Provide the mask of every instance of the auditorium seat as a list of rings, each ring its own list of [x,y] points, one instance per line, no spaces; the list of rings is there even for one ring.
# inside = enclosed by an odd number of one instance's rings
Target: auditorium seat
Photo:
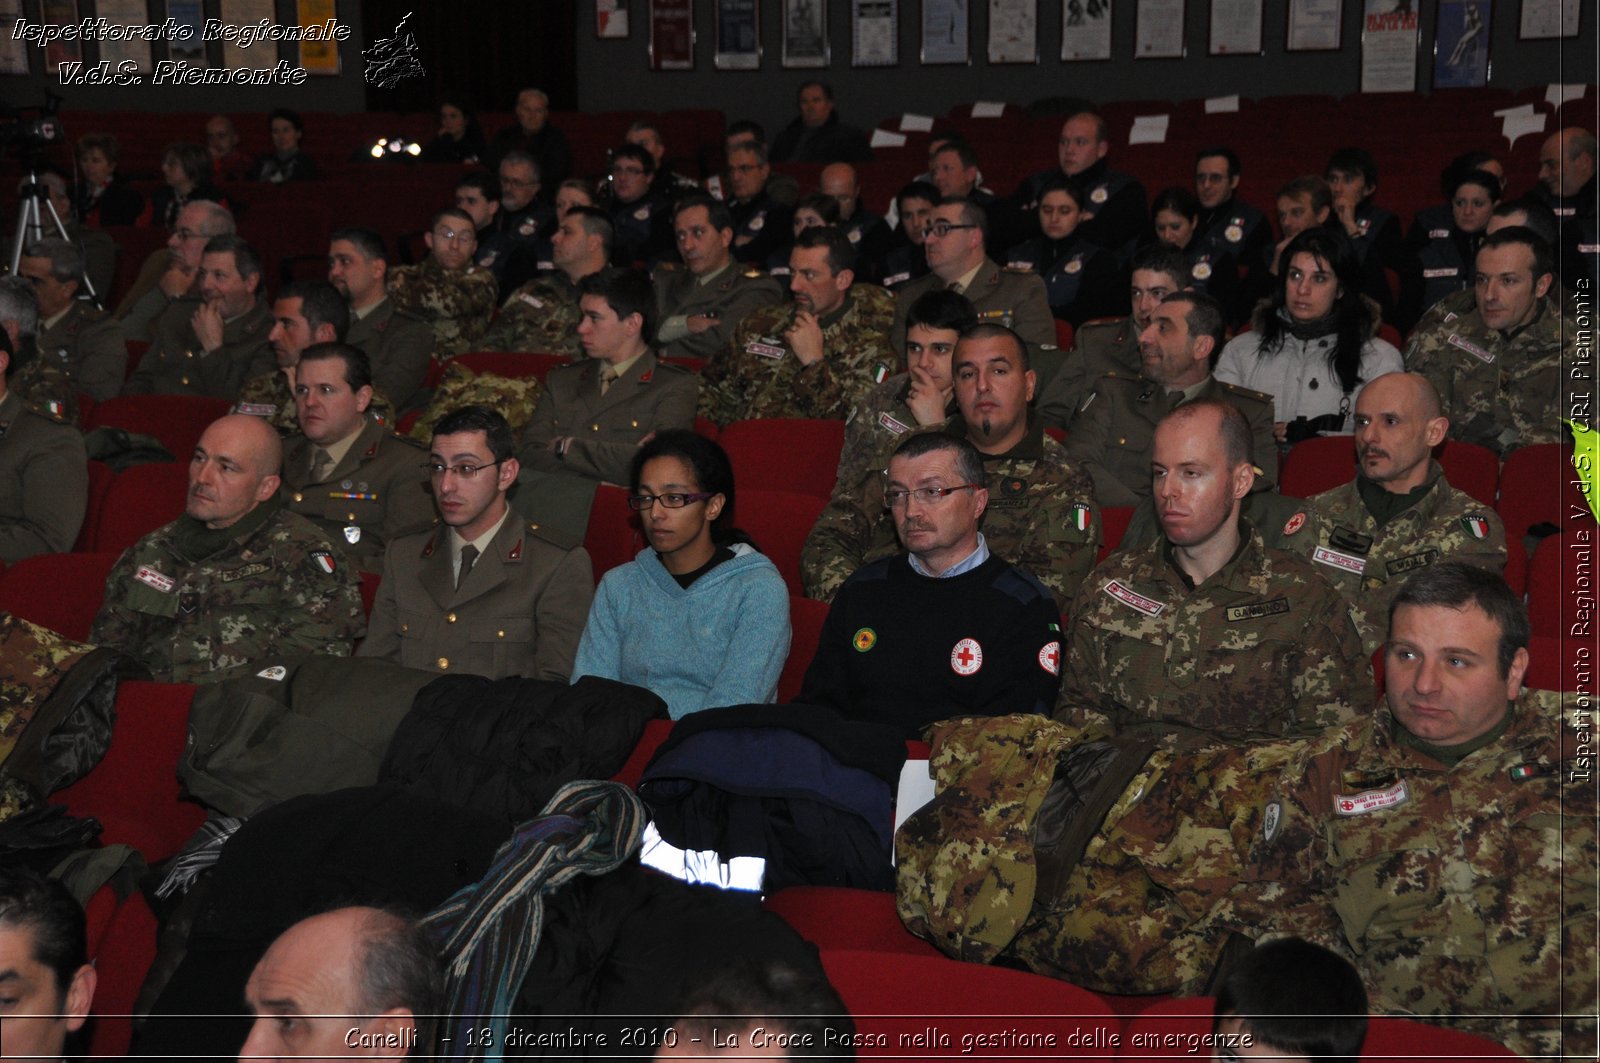
[[[94,544],[95,550],[120,553],[150,532],[174,520],[184,513],[188,489],[188,465],[185,461],[177,463],[155,463],[131,467],[116,475],[105,494]]]
[[[473,351],[457,355],[454,360],[477,373],[485,373],[512,378],[535,377],[542,385],[549,371],[556,366],[570,364],[573,360],[563,355],[544,352],[519,352]]]
[[[1294,445],[1281,460],[1280,489],[1283,494],[1305,499],[1349,481],[1355,477],[1355,447],[1353,435],[1332,435],[1311,437]]]
[[[1595,666],[1592,656],[1580,657],[1582,644],[1579,640],[1562,638],[1552,635],[1533,634],[1529,642],[1529,665],[1524,677],[1524,685],[1530,689],[1552,691],[1576,691],[1592,688]]]
[[[1499,499],[1496,508],[1505,526],[1508,536],[1525,536],[1530,526],[1547,523],[1561,528],[1571,524],[1594,524],[1594,518],[1577,484],[1577,475],[1572,463],[1573,447],[1569,444],[1550,443],[1523,447],[1508,454],[1501,471]]]
[[[721,429],[718,439],[732,461],[736,485],[762,484],[773,489],[811,494],[825,501],[831,497],[843,444],[845,424],[842,420],[801,419],[756,419],[732,422]]]
[[[1434,454],[1451,485],[1489,508],[1494,507],[1500,479],[1499,457],[1491,450],[1483,446],[1459,440],[1448,440],[1435,449]]]
[[[734,524],[749,535],[759,549],[777,567],[791,594],[804,595],[804,587],[801,575],[801,553],[808,535],[826,505],[826,499],[786,490],[737,490]],[[770,475],[757,482],[771,482]]]
[[[895,894],[891,892],[826,886],[796,886],[783,889],[763,899],[763,907],[781,917],[804,938],[825,950],[852,949],[930,957],[943,956],[934,945],[906,930],[897,913]]]
[[[376,595],[381,582],[381,574],[363,570],[359,572],[361,582],[361,595],[364,614],[370,620]]]
[[[1102,507],[1100,513],[1102,525],[1103,541],[1097,556],[1097,563],[1119,548],[1123,537],[1131,520],[1135,507],[1114,506]]]
[[[87,501],[83,523],[73,547],[75,551],[90,551],[96,539],[105,497],[116,474],[105,462],[90,459],[87,463],[88,480]]]
[[[90,954],[99,975],[89,1021],[86,1026],[89,1059],[111,1059],[125,1057],[131,1045],[133,1008],[143,983],[157,956],[159,924],[142,895],[134,893],[122,901],[113,913],[103,936]]]
[[[1057,318],[1054,323],[1056,336],[1056,343],[1058,348],[1063,351],[1071,350],[1074,338],[1074,329],[1071,323]]]
[[[1559,532],[1540,541],[1528,566],[1527,579],[1528,610],[1533,634],[1561,638],[1566,628],[1576,617],[1577,595],[1572,573],[1563,571],[1568,565],[1567,535]],[[1595,598],[1593,548],[1582,553],[1589,562],[1588,578],[1582,594],[1591,601]],[[1564,592],[1568,600],[1562,601]]]
[[[628,489],[615,485],[603,484],[596,488],[583,545],[590,556],[596,582],[610,569],[632,561],[645,544],[637,515],[627,505]]]
[[[704,438],[714,441],[718,439],[720,431],[715,422],[703,416],[696,416],[693,426],[693,431]]]
[[[89,428],[113,427],[155,437],[180,464],[187,462],[206,427],[229,411],[229,400],[200,396],[176,395],[136,395],[115,397],[97,405]]]
[[[103,599],[107,577],[118,556],[114,553],[64,553],[39,555],[14,562],[0,574],[0,609],[80,642],[87,640],[90,628]]]
[[[1503,577],[1514,593],[1521,597],[1526,595],[1529,561],[1522,538],[1514,536],[1507,536],[1507,560],[1502,573]]]
[[[791,626],[791,641],[789,651],[778,682],[777,701],[781,704],[792,702],[798,697],[807,671],[815,655],[820,642],[820,637],[829,609],[829,604],[791,593],[789,600],[789,615]]]

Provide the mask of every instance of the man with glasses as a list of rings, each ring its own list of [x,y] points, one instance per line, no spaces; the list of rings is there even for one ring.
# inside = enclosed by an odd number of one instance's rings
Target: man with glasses
[[[76,388],[99,402],[118,395],[126,376],[127,352],[120,325],[89,303],[78,299],[84,259],[73,243],[54,237],[29,243],[18,265],[18,273],[32,285],[39,304],[39,321],[36,341],[40,359],[54,363],[70,375]]]
[[[130,340],[149,340],[155,320],[173,304],[182,301],[188,302],[192,311],[199,301],[199,267],[207,241],[216,236],[233,235],[236,231],[234,219],[227,207],[208,201],[197,201],[186,204],[180,211],[165,249],[151,255],[117,309],[115,317],[122,323],[125,337]]]
[[[537,273],[540,248],[546,243],[555,225],[554,206],[538,198],[542,185],[538,163],[526,152],[512,151],[501,160],[498,167],[498,208],[483,219],[481,210],[469,209],[457,199],[457,205],[473,216],[480,242],[473,261],[492,271],[501,291],[512,291]]]
[[[885,723],[901,729],[909,740],[925,738],[929,725],[955,716],[1048,713],[1059,683],[1060,616],[1049,591],[1031,574],[992,552],[978,524],[991,503],[983,457],[971,443],[942,432],[912,435],[897,447],[883,476],[882,499],[905,553],[882,557],[858,570],[837,590],[798,701],[834,708],[846,716]]]
[[[930,273],[898,288],[892,341],[896,348],[902,348],[905,340],[905,318],[910,307],[924,292],[943,289],[959,292],[972,303],[980,321],[998,324],[1015,331],[1034,352],[1054,347],[1057,335],[1043,279],[1032,271],[1003,269],[984,253],[988,220],[982,207],[962,198],[946,198],[934,207],[923,230],[923,246]]]
[[[651,190],[656,162],[644,148],[629,144],[617,148],[612,155],[609,187],[602,193],[603,209],[610,212],[614,233],[611,262],[615,266],[646,268],[671,251],[673,242],[669,201]]]
[[[743,268],[734,263],[731,251],[734,238],[733,221],[728,206],[706,195],[686,197],[677,204],[673,217],[674,236],[683,265],[662,262],[652,273],[660,323],[655,345],[662,355],[707,358],[723,349],[742,319],[755,308],[781,300],[782,291],[777,282],[754,268]]]
[[[398,309],[427,322],[434,334],[434,360],[443,361],[472,348],[486,330],[498,300],[498,287],[492,271],[472,264],[476,245],[476,231],[471,216],[458,208],[448,208],[435,215],[425,239],[430,255],[421,265],[397,267],[388,273],[388,295]]]
[[[522,520],[508,507],[507,494],[520,472],[510,427],[501,413],[475,404],[452,411],[437,423],[426,464],[443,527],[393,540],[386,549],[382,579],[359,655],[386,658],[409,667],[503,678],[508,676],[567,681],[593,596],[593,573],[590,559],[582,547],[566,548],[552,541],[540,525]]]
[[[792,207],[783,205],[770,194],[768,186],[771,171],[766,148],[758,142],[746,142],[730,148],[727,153],[728,207],[732,216],[734,232],[733,255],[740,262],[761,266],[792,237]]]

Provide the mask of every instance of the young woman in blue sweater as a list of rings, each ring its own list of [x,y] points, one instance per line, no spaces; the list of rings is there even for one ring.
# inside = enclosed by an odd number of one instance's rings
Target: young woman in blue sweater
[[[690,431],[668,429],[641,446],[631,465],[631,507],[638,512],[649,546],[630,563],[611,570],[601,579],[578,650],[572,678],[590,674],[648,688],[666,700],[673,720],[709,707],[773,701],[791,640],[787,588],[774,565],[731,528],[735,494],[731,462],[720,446]]]

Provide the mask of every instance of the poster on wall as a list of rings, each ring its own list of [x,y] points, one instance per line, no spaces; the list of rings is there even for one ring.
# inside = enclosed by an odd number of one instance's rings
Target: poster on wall
[[[1136,8],[1135,59],[1182,58],[1184,53],[1184,0],[1139,0]]]
[[[62,63],[82,62],[82,43],[77,40],[57,40],[47,43],[45,50],[45,64],[47,73],[57,74]],[[41,22],[47,25],[72,25],[78,22],[78,0],[41,0]]]
[[[898,65],[898,0],[852,0],[852,67],[892,67]]]
[[[716,0],[715,15],[716,34],[713,59],[714,68],[721,70],[756,70],[760,65],[759,0]]]
[[[1262,0],[1212,0],[1208,50],[1210,55],[1260,55],[1262,51],[1262,35],[1263,13]]]
[[[338,76],[340,70],[340,60],[337,40],[303,41],[299,43],[299,65],[311,75]],[[322,26],[337,15],[334,0],[298,0],[298,24],[302,27]]]
[[[630,34],[630,21],[627,0],[595,0],[596,28],[596,36],[600,39],[626,39]]]
[[[151,44],[145,40],[107,40],[99,42],[100,59],[109,63],[112,70],[135,70],[148,73],[152,68]],[[131,27],[141,29],[149,25],[145,0],[98,0],[95,13],[112,25]],[[131,67],[122,64],[131,63]]]
[[[650,0],[649,21],[649,69],[656,71],[688,71],[694,68],[693,0]]]
[[[1579,33],[1581,10],[1580,0],[1522,0],[1519,28],[1519,39],[1526,40],[1576,37]]]
[[[1412,92],[1416,88],[1419,17],[1412,0],[1365,0],[1362,38],[1361,92]]]
[[[1337,50],[1341,47],[1343,0],[1290,0],[1287,17],[1286,51],[1318,51]]]
[[[224,40],[222,47],[222,64],[225,69],[271,69],[277,63],[277,47],[269,42],[257,42],[248,47],[240,47],[236,41]],[[277,23],[273,0],[220,0],[220,17],[225,24],[232,25],[258,24],[263,18],[270,24]],[[143,0],[133,0],[142,5]]]
[[[168,54],[171,59],[202,68],[210,66],[202,38],[202,9],[201,0],[167,0],[167,17],[179,26],[188,28],[192,31],[181,40],[169,37]]]
[[[989,0],[989,33],[987,49],[988,61],[992,64],[1037,63],[1039,58],[1037,27],[1038,0]]]
[[[0,75],[26,75],[29,71],[28,55],[25,42],[12,36],[16,23],[22,17],[21,0],[0,0],[0,31],[4,31],[0,38]]]
[[[1489,68],[1489,30],[1492,11],[1491,0],[1439,0],[1435,31],[1433,84],[1435,88],[1483,87],[1487,84]]]
[[[970,61],[968,0],[923,0],[921,61],[924,65],[965,64]]]
[[[782,66],[786,68],[821,68],[829,65],[830,59],[825,0],[784,0],[783,9]]]
[[[1061,59],[1067,61],[1107,60],[1111,58],[1111,0],[1063,0],[1063,31]]]

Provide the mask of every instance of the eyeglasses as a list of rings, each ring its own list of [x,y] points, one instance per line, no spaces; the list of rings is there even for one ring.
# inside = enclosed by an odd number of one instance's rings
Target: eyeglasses
[[[435,229],[432,233],[435,240],[446,243],[457,244],[465,243],[470,239],[475,240],[475,232],[469,230]]]
[[[193,239],[209,239],[208,235],[186,228],[180,228],[173,230],[173,235],[181,241],[185,241]]]
[[[958,224],[940,220],[924,226],[921,231],[925,239],[930,235],[936,235],[941,238],[947,237],[951,231],[977,228],[976,224]]]
[[[484,470],[501,464],[506,459],[496,459],[495,461],[481,465],[460,464],[452,465],[429,462],[425,462],[421,466],[433,479],[442,478],[447,471],[454,474],[459,478],[465,480],[471,480]]]
[[[670,509],[680,509],[692,503],[706,500],[714,496],[715,492],[698,492],[696,493],[669,493],[657,495],[644,494],[631,496],[626,499],[631,510],[638,511],[650,510],[658,501],[663,507]]]
[[[635,166],[614,166],[611,171],[612,174],[618,176],[643,176],[645,171],[641,167]]]
[[[934,504],[959,491],[976,489],[984,485],[973,483],[965,483],[948,487],[924,487],[912,489],[891,488],[885,492],[885,504],[888,509],[904,508],[910,499],[915,499],[921,506]]]

